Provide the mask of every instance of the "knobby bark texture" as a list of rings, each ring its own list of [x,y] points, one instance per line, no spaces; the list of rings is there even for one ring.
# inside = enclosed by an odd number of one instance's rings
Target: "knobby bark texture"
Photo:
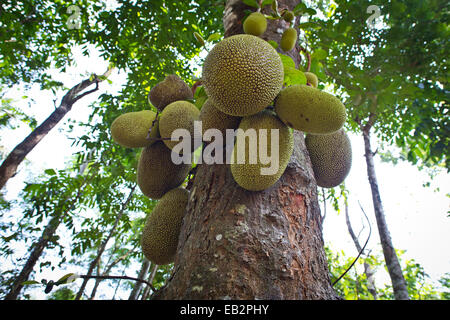
[[[366,261],[364,261],[364,272],[366,275],[368,283],[368,290],[376,301],[377,298],[377,294],[374,277],[374,271]],[[350,220],[347,202],[345,205],[345,215],[347,227],[350,235],[358,252],[361,252],[362,248],[359,242],[358,238],[355,234],[352,227]]]
[[[302,132],[294,132],[295,149],[289,164],[284,174],[278,182],[269,189],[259,192],[250,192],[239,187],[233,179],[228,165],[222,164],[207,165],[203,164],[198,167],[182,227],[173,271],[167,284],[153,295],[152,299],[338,299],[337,295],[331,286],[322,235],[320,210],[317,195],[317,188]],[[225,36],[242,33],[243,10],[248,8],[239,1],[227,1],[224,16]],[[263,38],[279,42],[283,30],[288,27],[284,21],[270,22]],[[300,1],[278,0],[279,7],[293,9]],[[297,48],[289,52],[298,66],[300,59]]]
[[[376,176],[373,158],[374,154],[371,147],[370,138],[370,120],[369,122],[369,126],[366,125],[362,130],[364,142],[368,178],[371,189],[372,197],[377,225],[384,256],[387,268],[392,282],[394,294],[396,300],[409,300],[409,297],[406,282],[403,276],[401,267],[393,245],[386,221],[384,211],[378,186],[378,182]]]
[[[8,180],[15,175],[18,167],[25,158],[44,137],[57,125],[72,108],[75,103],[83,97],[93,92],[98,90],[98,83],[110,75],[112,69],[108,69],[100,79],[96,75],[91,79],[86,79],[69,90],[63,98],[59,107],[55,109],[51,115],[40,125],[34,130],[19,144],[12,150],[0,166],[0,190],[4,187]],[[93,84],[97,86],[93,89],[85,92],[81,94],[80,93]]]

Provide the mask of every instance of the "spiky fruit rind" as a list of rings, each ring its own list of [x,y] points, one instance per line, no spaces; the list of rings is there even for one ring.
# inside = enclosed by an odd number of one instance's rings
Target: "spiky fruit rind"
[[[350,140],[342,128],[341,129],[334,133],[325,135],[318,135],[308,134],[305,139],[306,146],[309,153],[316,181],[318,186],[326,188],[336,187],[344,181],[350,171],[352,162],[352,152]]]
[[[275,105],[275,110],[280,119],[289,126],[297,130],[315,134],[326,134],[334,132],[340,129],[343,125],[346,119],[346,114],[345,107],[339,99],[332,95],[307,85],[293,85],[282,90],[277,98]]]
[[[267,27],[267,20],[263,13],[257,12],[253,12],[246,18],[243,24],[243,29],[246,34],[248,34],[256,36],[260,36],[266,31]]]
[[[195,105],[189,102],[185,101],[177,101],[170,104],[165,108],[161,114],[159,122],[159,128],[161,137],[166,138],[171,138],[173,131],[177,129],[185,129],[189,131],[191,138],[194,139],[194,121],[199,121],[200,112]],[[167,147],[171,149],[176,145],[182,141],[175,140],[163,140]],[[192,147],[194,142],[192,139],[191,144]]]
[[[139,187],[143,194],[152,199],[159,199],[168,191],[179,186],[186,178],[191,168],[191,164],[181,164],[177,165],[172,162],[171,155],[171,150],[167,148],[163,142],[159,141],[143,149],[139,159],[137,173],[137,182]]]
[[[200,112],[200,119],[202,122],[202,135],[209,129],[217,129],[221,131],[224,138],[226,134],[226,129],[237,129],[242,118],[228,115],[217,109],[211,99],[207,99],[205,103],[204,103]]]
[[[154,264],[163,265],[168,264],[173,262],[177,247],[182,221],[185,214],[188,201],[189,191],[180,187],[167,192],[156,205],[147,218],[141,240],[141,244],[143,252],[146,258]]]
[[[295,46],[297,39],[297,30],[293,28],[288,28],[283,32],[280,44],[281,49],[286,52],[292,50]]]
[[[318,84],[318,80],[317,76],[313,73],[309,72],[304,72],[305,75],[307,80],[307,84],[310,84],[312,87],[317,88]]]
[[[243,131],[238,131],[232,157],[233,161],[230,165],[231,172],[234,179],[238,185],[247,190],[254,191],[259,191],[267,189],[276,183],[280,178],[284,172],[288,164],[293,151],[293,132],[271,112],[266,110],[258,114],[243,118],[239,126]],[[261,174],[261,168],[268,168],[272,164],[262,164],[259,155],[260,150],[256,150],[257,162],[253,164],[249,162],[249,152],[250,154],[248,139],[246,139],[245,148],[245,163],[237,163],[238,157],[238,143],[240,143],[240,136],[248,129],[255,129],[257,138],[257,149],[260,149],[260,129],[267,129],[267,153],[270,157],[272,150],[272,136],[271,129],[277,129],[279,133],[279,139],[277,142],[279,155],[278,159],[278,170],[273,174],[267,175]]]
[[[193,94],[190,88],[181,78],[176,75],[168,75],[164,80],[153,87],[150,92],[148,96],[149,101],[159,110],[161,111],[168,105],[173,102],[181,100],[186,100],[193,99]]]
[[[269,43],[258,37],[250,35],[241,34],[226,38],[217,44],[209,53],[204,61],[202,79],[205,90],[209,98],[213,100],[216,107],[224,113],[235,116],[246,116],[258,113],[270,104],[282,88],[284,76],[283,65],[281,59],[276,51]]]
[[[148,136],[149,129],[151,128],[152,124],[155,119],[156,113],[150,110],[144,110],[136,112],[129,112],[121,115],[115,119],[111,125],[111,135],[113,140],[120,145],[129,148],[135,148],[144,147],[154,143],[159,136],[158,121],[156,121],[152,129],[150,136]]]

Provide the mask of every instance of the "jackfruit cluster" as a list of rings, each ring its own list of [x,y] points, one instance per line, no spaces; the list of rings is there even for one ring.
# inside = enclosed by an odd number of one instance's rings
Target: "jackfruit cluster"
[[[249,191],[261,191],[272,187],[279,181],[288,166],[294,147],[293,130],[303,131],[308,134],[305,140],[318,186],[335,187],[344,180],[351,168],[351,148],[349,140],[342,127],[346,119],[345,107],[337,98],[318,89],[318,78],[312,72],[305,72],[306,85],[294,85],[284,88],[284,67],[280,56],[271,44],[260,38],[267,28],[267,20],[263,13],[251,13],[243,23],[244,34],[231,36],[221,41],[210,50],[204,62],[201,80],[206,96],[201,111],[189,100],[193,99],[197,84],[192,89],[176,75],[169,75],[149,91],[148,100],[157,109],[158,113],[148,110],[121,115],[111,124],[111,134],[114,141],[126,147],[143,149],[138,160],[137,183],[143,194],[159,201],[146,221],[141,242],[143,253],[154,264],[167,264],[174,261],[180,230],[189,199],[189,192],[181,187],[191,171],[191,164],[175,164],[172,160],[172,149],[181,142],[170,139],[176,129],[185,129],[190,134],[192,151],[196,150],[194,126],[196,120],[202,121],[202,135],[209,129],[218,129],[225,137],[227,129],[237,129],[231,156],[230,172],[237,185]],[[297,40],[297,30],[289,26],[283,33],[278,50],[289,51],[294,48]],[[295,17],[292,12],[285,11],[279,18],[291,25]]]
[[[180,231],[183,219],[185,215],[188,201],[189,193],[186,189],[180,188],[176,188],[169,191],[161,198],[147,218],[142,235],[141,242],[142,249],[145,256],[148,260],[155,264],[162,265],[168,264],[173,262],[177,248]]]
[[[324,135],[307,134],[305,142],[310,158],[316,181],[318,186],[328,188],[336,187],[343,182],[351,169],[352,159],[352,152],[350,140],[344,130],[341,129],[333,133]]]

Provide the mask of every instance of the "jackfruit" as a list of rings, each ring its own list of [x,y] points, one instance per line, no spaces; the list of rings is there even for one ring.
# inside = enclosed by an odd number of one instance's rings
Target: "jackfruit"
[[[182,163],[177,165],[172,162],[171,155],[171,150],[167,148],[162,141],[157,141],[157,142],[143,149],[139,159],[137,173],[137,183],[143,194],[152,199],[159,199],[168,191],[180,185],[184,182],[191,168],[191,164],[186,164]]]
[[[346,114],[345,107],[339,99],[332,95],[307,85],[293,85],[282,90],[276,100],[275,105],[275,111],[281,120],[289,126],[297,130],[315,134],[325,134],[334,132],[340,129],[343,125],[346,119]]]
[[[186,189],[179,187],[168,191],[158,202],[147,218],[141,240],[141,244],[143,252],[146,258],[153,263],[159,265],[165,265],[173,262],[177,248],[179,236],[184,215],[185,216],[189,193]]]
[[[297,30],[293,28],[288,28],[283,32],[280,44],[281,49],[286,52],[292,50],[294,47],[296,43],[297,39]]]
[[[232,154],[232,160],[230,166],[231,172],[234,179],[238,185],[247,190],[254,191],[259,191],[267,189],[277,182],[284,172],[288,164],[293,151],[293,132],[270,111],[266,110],[258,114],[251,116],[242,119],[237,132],[236,139]],[[252,138],[246,138],[245,132],[249,129],[254,129],[256,133],[253,139],[255,143],[250,146]],[[278,141],[275,137],[270,129],[278,129]],[[276,156],[276,149],[272,148],[272,143],[278,147],[278,156]],[[261,129],[266,129],[267,133],[265,137],[260,135],[263,133]],[[270,166],[273,172],[262,172],[261,169],[268,170]],[[252,152],[255,156],[256,163],[252,163]],[[242,162],[238,159],[241,155],[245,157]],[[265,143],[266,148],[263,147]]]
[[[171,138],[172,132],[177,129],[185,129],[189,131],[191,139],[191,143],[192,151],[198,148],[199,146],[194,146],[194,121],[199,121],[200,112],[195,105],[189,102],[185,101],[177,101],[170,104],[165,108],[161,114],[159,122],[159,128],[161,137],[166,138]],[[170,140],[167,139],[163,140],[165,144],[168,148],[173,149],[173,147],[181,142],[181,140]]]
[[[217,129],[221,131],[224,138],[226,134],[226,129],[235,129],[238,127],[242,117],[237,117],[228,115],[222,112],[215,107],[213,102],[211,99],[207,99],[203,105],[200,114],[200,119],[202,122],[202,135],[209,129]],[[224,141],[225,144],[225,138]]]
[[[305,143],[310,156],[315,178],[318,186],[326,188],[336,187],[343,182],[351,169],[352,159],[352,152],[350,140],[342,128],[341,129],[334,133],[325,135],[318,135],[308,134],[305,139]]]
[[[287,22],[291,22],[295,17],[294,12],[287,10],[282,14],[282,18]]]
[[[203,84],[208,97],[212,99],[217,109],[229,115],[238,116],[246,116],[258,113],[268,106],[281,90],[284,77],[283,65],[281,59],[276,51],[269,43],[258,37],[252,35],[240,34],[226,38],[214,46],[205,59],[202,77]]]
[[[305,75],[307,80],[307,84],[310,84],[312,87],[317,88],[318,84],[318,80],[317,76],[313,73],[309,72],[304,72]]]
[[[161,112],[166,106],[175,101],[193,99],[193,94],[190,88],[181,78],[176,75],[168,75],[164,80],[153,87],[150,91],[148,96],[148,100]]]
[[[266,18],[263,13],[257,12],[253,12],[246,18],[243,24],[243,29],[246,34],[248,34],[256,36],[261,36],[266,30],[267,26],[267,22]]]
[[[141,110],[143,111],[125,113],[116,118],[111,125],[111,135],[113,140],[120,145],[129,148],[135,148],[144,147],[154,143],[159,136],[158,119],[155,123],[148,138],[148,133],[155,119],[156,113],[150,110]]]

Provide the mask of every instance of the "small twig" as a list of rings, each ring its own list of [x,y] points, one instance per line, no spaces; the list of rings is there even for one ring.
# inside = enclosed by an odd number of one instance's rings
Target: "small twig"
[[[355,259],[352,263],[346,270],[338,279],[333,282],[332,286],[334,286],[338,281],[344,277],[346,273],[350,270],[359,258],[364,251],[366,247],[371,236],[372,229],[371,226],[370,221],[367,216],[360,202],[358,200],[358,203],[363,213],[366,218],[369,225],[369,234],[367,239],[363,247],[360,251]]]
[[[152,284],[149,282],[143,279],[136,278],[127,276],[115,276],[97,275],[78,275],[79,278],[88,279],[103,279],[101,280],[109,279],[113,279],[130,280],[144,283],[148,285],[153,291],[156,291]]]
[[[195,82],[193,86],[192,87],[192,94],[195,95],[195,93],[198,87],[202,85],[202,81],[200,80],[196,82]]]
[[[151,139],[150,135],[158,119],[159,114],[160,112],[158,108],[154,119],[152,122],[152,124],[148,132],[146,139]]]
[[[306,71],[309,72],[311,67],[311,56],[307,50],[307,49],[302,46],[300,46],[300,51],[304,52],[307,58],[307,66]]]

